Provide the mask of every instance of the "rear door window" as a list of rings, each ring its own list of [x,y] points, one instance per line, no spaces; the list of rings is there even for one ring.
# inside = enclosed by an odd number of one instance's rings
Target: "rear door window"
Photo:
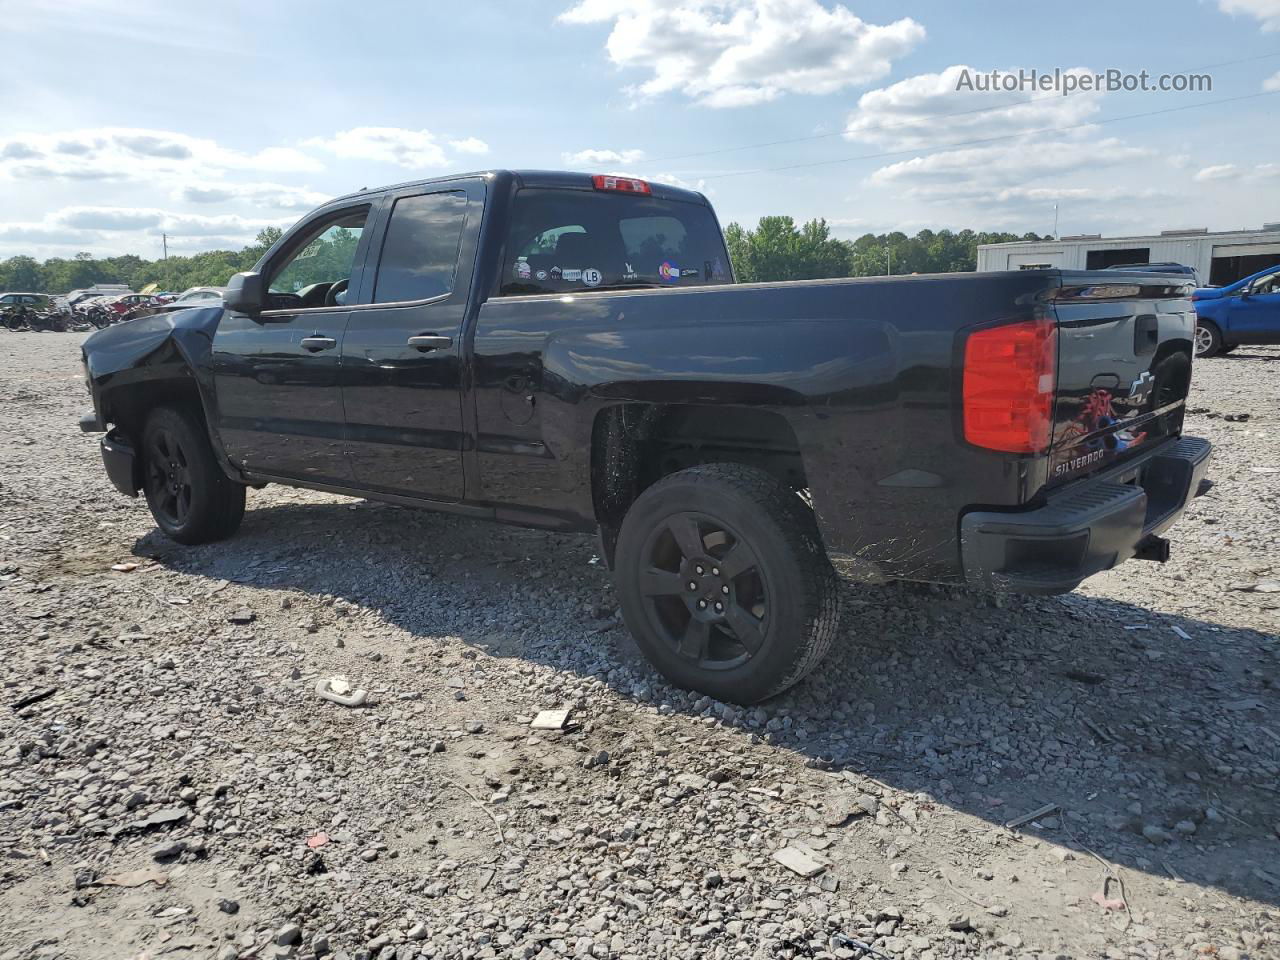
[[[516,194],[504,268],[499,287],[500,295],[558,293],[594,289],[721,284],[731,282],[728,259],[717,223],[709,207],[704,204],[603,191],[526,188]]]
[[[378,267],[373,303],[385,303],[422,300],[449,294],[453,288],[468,198],[464,191],[449,191],[401,198],[396,201],[391,214]]]

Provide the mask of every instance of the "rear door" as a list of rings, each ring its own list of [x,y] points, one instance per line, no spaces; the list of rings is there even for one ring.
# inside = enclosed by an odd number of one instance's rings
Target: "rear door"
[[[462,336],[485,189],[482,181],[470,180],[413,188],[391,195],[385,228],[374,241],[371,302],[353,313],[342,350],[347,445],[357,483],[362,488],[425,499],[456,500],[463,498]]]
[[[1190,381],[1195,314],[1190,301],[1191,285],[1170,277],[1100,272],[1064,272],[1052,306],[1058,318],[1058,390],[1055,402],[1053,443],[1050,456],[1050,484],[1059,484],[1125,461],[1166,437],[1180,435]]]

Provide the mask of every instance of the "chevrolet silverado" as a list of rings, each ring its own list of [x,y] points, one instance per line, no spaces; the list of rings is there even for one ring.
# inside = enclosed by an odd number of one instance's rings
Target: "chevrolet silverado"
[[[1207,469],[1210,444],[1181,434],[1192,365],[1195,318],[1187,277],[1053,270],[737,284],[714,210],[700,193],[625,177],[548,172],[489,171],[362,191],[322,205],[284,235],[251,271],[232,277],[222,302],[130,321],[91,335],[82,352],[94,409],[80,425],[98,433],[108,478],[126,495],[144,494],[159,529],[181,544],[228,538],[242,522],[247,488],[278,483],[542,528],[599,533],[627,625],[647,657],[672,683],[745,704],[782,692],[816,666],[838,631],[840,574],[864,580],[909,579],[1052,595],[1131,558],[1166,559],[1165,532],[1196,493]]]

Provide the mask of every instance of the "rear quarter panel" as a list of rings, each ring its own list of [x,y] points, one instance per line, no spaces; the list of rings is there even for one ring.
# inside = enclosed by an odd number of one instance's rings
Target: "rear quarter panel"
[[[590,466],[592,424],[600,410],[618,403],[682,403],[759,408],[785,417],[797,437],[826,546],[835,555],[875,561],[890,576],[948,580],[958,574],[957,521],[961,508],[976,504],[1014,505],[1045,478],[1043,461],[1025,461],[970,449],[961,441],[958,403],[957,353],[961,328],[989,320],[1030,318],[1056,280],[1056,272],[1022,272],[816,281],[494,299],[480,309],[473,338],[481,498],[491,503],[516,502],[591,523]],[[513,380],[533,387],[538,401],[525,424],[505,385]]]

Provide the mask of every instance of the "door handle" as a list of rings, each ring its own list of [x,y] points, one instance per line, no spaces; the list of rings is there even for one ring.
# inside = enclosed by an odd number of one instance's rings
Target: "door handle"
[[[451,347],[452,343],[452,337],[430,334],[409,336],[407,344],[423,352]]]
[[[337,345],[336,339],[323,336],[317,335],[303,338],[299,343],[303,348],[311,352],[317,352],[322,350],[331,349]]]

